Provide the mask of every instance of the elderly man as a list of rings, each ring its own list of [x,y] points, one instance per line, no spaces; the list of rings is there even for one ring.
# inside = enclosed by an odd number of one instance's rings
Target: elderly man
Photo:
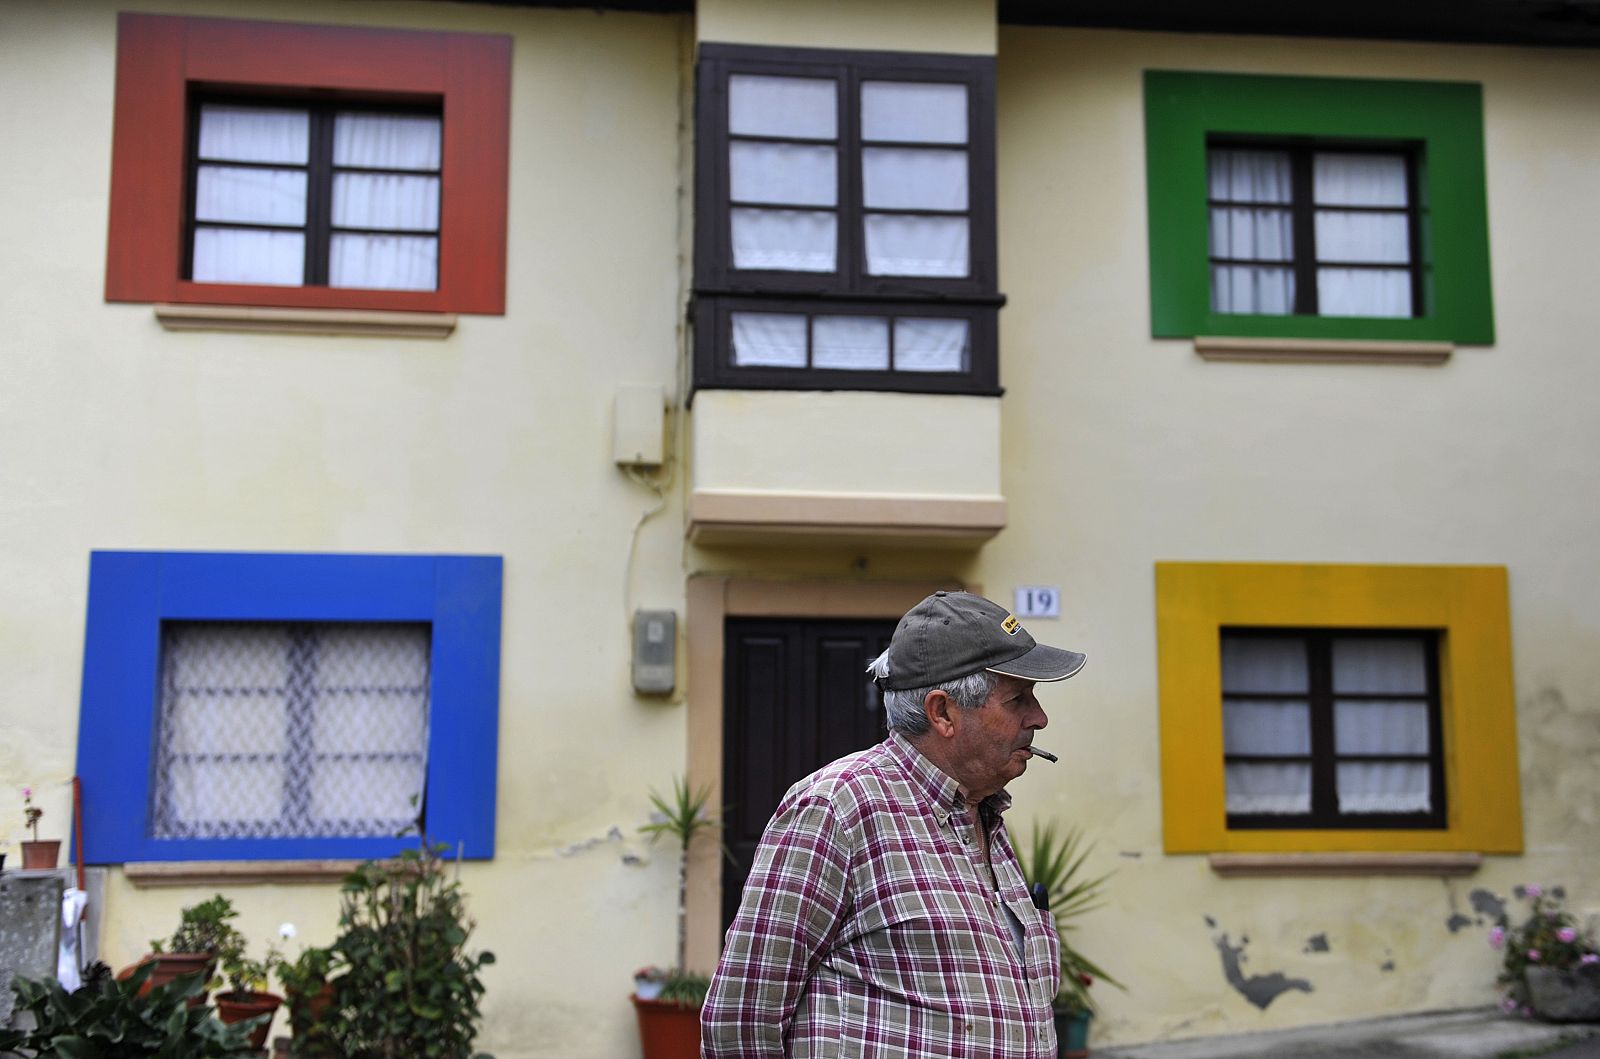
[[[1058,943],[1051,917],[1033,907],[1001,816],[1011,802],[1003,787],[1024,772],[1035,753],[1031,738],[1048,720],[1033,691],[1036,682],[1066,679],[1082,668],[1084,655],[1038,644],[1003,607],[973,594],[939,591],[903,616],[887,650],[870,668],[883,691],[890,735],[882,744],[833,762],[789,789],[763,836],[702,1015],[702,1059],[781,1057],[1054,1059],[1056,1048],[1050,1005],[1060,980]]]

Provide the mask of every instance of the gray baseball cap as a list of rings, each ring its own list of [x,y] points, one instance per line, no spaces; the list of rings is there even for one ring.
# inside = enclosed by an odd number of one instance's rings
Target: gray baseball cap
[[[940,591],[927,597],[901,617],[888,649],[889,674],[882,684],[892,690],[928,687],[985,670],[1032,681],[1057,681],[1073,676],[1085,663],[1086,655],[1037,643],[1012,613],[993,601],[966,592]]]

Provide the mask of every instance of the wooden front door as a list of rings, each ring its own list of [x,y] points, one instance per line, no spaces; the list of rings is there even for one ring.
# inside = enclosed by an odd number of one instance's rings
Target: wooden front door
[[[880,743],[885,734],[881,695],[865,674],[867,662],[886,649],[895,626],[894,620],[756,619],[730,618],[726,622],[723,745],[724,838],[734,862],[723,862],[722,930],[732,922],[762,832],[789,786],[837,757]]]

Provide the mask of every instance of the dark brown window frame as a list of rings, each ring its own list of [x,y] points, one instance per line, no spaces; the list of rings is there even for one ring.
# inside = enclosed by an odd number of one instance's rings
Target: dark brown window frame
[[[1219,631],[1218,644],[1228,637],[1299,640],[1307,647],[1310,750],[1308,755],[1252,755],[1224,754],[1224,763],[1310,763],[1312,770],[1312,811],[1306,814],[1226,814],[1229,830],[1447,829],[1448,821],[1443,753],[1442,708],[1440,689],[1440,655],[1443,634],[1436,630],[1410,629],[1275,628],[1223,626]],[[1426,664],[1426,701],[1429,717],[1429,746],[1427,755],[1338,755],[1335,751],[1330,641],[1337,638],[1410,638],[1422,642]],[[1425,761],[1429,769],[1431,810],[1424,813],[1342,813],[1337,812],[1336,767],[1342,761]],[[1262,693],[1230,692],[1223,686],[1223,698],[1282,700],[1291,696],[1278,692]],[[1374,694],[1340,693],[1339,699],[1377,698],[1387,700],[1416,697],[1389,693]]]
[[[204,227],[304,232],[306,239],[302,287],[329,287],[331,238],[335,233],[386,234],[436,238],[442,258],[443,244],[442,229],[358,229],[332,225],[332,188],[337,172],[367,172],[436,177],[440,180],[439,218],[443,218],[443,101],[400,103],[343,98],[323,99],[294,94],[221,93],[193,92],[188,109],[183,243],[181,247],[181,279],[192,282],[195,232]],[[199,167],[203,164],[275,170],[298,169],[307,173],[307,218],[304,226],[225,221],[202,221],[195,217]],[[305,165],[206,159],[199,158],[199,132],[201,108],[208,104],[306,111],[309,115],[308,159]],[[340,113],[423,115],[439,119],[441,135],[441,168],[429,170],[336,166],[332,160],[335,114]],[[436,264],[435,286],[428,291],[438,290],[439,277]]]
[[[998,395],[998,311],[1005,299],[997,290],[997,226],[995,206],[994,58],[980,56],[703,44],[697,72],[696,218],[695,277],[691,311],[695,329],[695,389],[851,389]],[[833,273],[738,269],[732,267],[727,80],[737,74],[828,78],[838,82],[838,248],[841,267]],[[870,80],[962,83],[968,88],[969,221],[969,276],[960,278],[868,276],[866,269],[860,158],[859,85]],[[803,313],[950,316],[969,320],[971,339],[968,370],[958,373],[735,367],[728,335],[728,313],[741,310]]]
[[[1289,267],[1295,278],[1294,316],[1319,316],[1317,273],[1318,267],[1395,269],[1401,266],[1394,262],[1339,262],[1318,260],[1315,236],[1315,215],[1318,205],[1314,200],[1313,161],[1314,154],[1349,153],[1397,155],[1405,160],[1407,200],[1405,208],[1328,205],[1327,209],[1395,214],[1404,213],[1407,219],[1408,260],[1405,266],[1410,276],[1411,318],[1427,316],[1425,271],[1419,194],[1423,144],[1413,141],[1333,141],[1303,137],[1255,137],[1235,135],[1210,135],[1205,142],[1208,154],[1213,149],[1244,149],[1284,151],[1290,156],[1291,194],[1288,206],[1214,199],[1207,193],[1207,208],[1220,207],[1283,209],[1290,211],[1294,248],[1290,261],[1219,257],[1208,250],[1208,266],[1223,265]]]

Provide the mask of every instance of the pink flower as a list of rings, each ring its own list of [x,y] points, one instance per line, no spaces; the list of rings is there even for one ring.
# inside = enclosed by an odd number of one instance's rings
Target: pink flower
[[[1488,941],[1492,948],[1496,949],[1500,949],[1504,942],[1506,932],[1503,927],[1495,926],[1489,932]]]
[[[1577,933],[1573,928],[1567,927],[1563,927],[1557,931],[1557,936],[1560,941],[1564,943],[1571,943],[1576,939]]]
[[[1528,897],[1535,898],[1542,896],[1543,892],[1542,887],[1537,884],[1528,884],[1525,888],[1525,892]]]
[[[1542,956],[1539,949],[1528,949],[1526,955],[1529,962],[1538,962]]]
[[[1500,1004],[1501,1010],[1507,1014],[1514,1013],[1517,1009],[1517,1002],[1509,997],[1502,1000]]]
[[[31,799],[32,795],[31,787],[22,787],[22,794],[25,800]]]
[[[1523,1006],[1520,1011],[1521,1016],[1525,1018],[1532,1018],[1534,1014],[1530,1006]]]
[[[1581,956],[1579,961],[1580,965],[1587,965],[1600,963],[1600,955],[1593,953],[1586,953]]]

